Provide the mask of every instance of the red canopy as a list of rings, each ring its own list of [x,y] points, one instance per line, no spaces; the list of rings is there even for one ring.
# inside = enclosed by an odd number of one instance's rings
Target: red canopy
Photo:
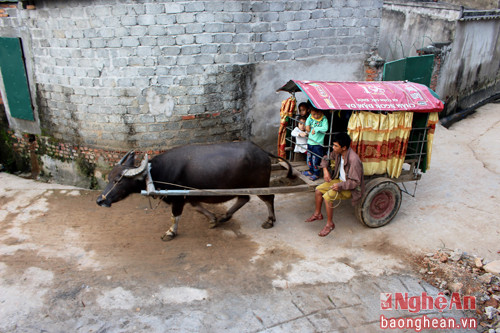
[[[291,80],[277,91],[297,92],[300,91],[304,92],[315,107],[322,110],[357,110],[380,111],[402,111],[425,112],[438,112],[442,110],[444,106],[442,101],[437,98],[435,94],[427,86],[413,82],[397,81],[336,82],[328,81],[309,81]]]

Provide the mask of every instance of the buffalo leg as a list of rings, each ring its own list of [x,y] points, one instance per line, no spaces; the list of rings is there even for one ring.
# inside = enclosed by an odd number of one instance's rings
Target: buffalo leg
[[[226,212],[227,213],[216,222],[221,223],[222,223],[226,222],[231,219],[231,218],[236,211],[237,211],[242,207],[250,200],[250,196],[238,196],[237,199],[236,203]]]
[[[274,209],[274,195],[259,195],[258,197],[267,205],[268,209],[269,217],[268,215],[268,220],[264,222],[261,226],[263,227],[261,228],[267,229],[272,228],[276,219]]]
[[[217,225],[217,219],[215,215],[204,207],[198,202],[191,203],[191,204],[196,210],[204,215],[210,220],[209,224],[209,228],[215,228]]]
[[[178,227],[178,223],[183,210],[184,205],[184,201],[182,200],[177,200],[172,202],[172,206],[171,209],[172,213],[171,217],[172,225],[170,228],[161,238],[164,241],[169,241],[173,239],[177,234]]]

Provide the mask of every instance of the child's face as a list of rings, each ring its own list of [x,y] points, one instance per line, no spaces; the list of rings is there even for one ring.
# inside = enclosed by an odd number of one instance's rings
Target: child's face
[[[304,107],[299,107],[299,113],[301,116],[305,116],[307,113],[307,109]]]
[[[317,119],[321,118],[322,114],[321,112],[314,110],[311,113],[312,117],[316,119]]]
[[[305,129],[305,125],[302,121],[301,119],[301,122],[298,123],[298,128],[302,131],[306,130]]]

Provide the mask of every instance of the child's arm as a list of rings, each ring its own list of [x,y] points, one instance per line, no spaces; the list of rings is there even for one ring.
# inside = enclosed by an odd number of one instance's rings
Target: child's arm
[[[297,127],[295,127],[293,131],[292,130],[291,134],[293,137],[297,137],[300,133],[301,132],[299,128]]]
[[[311,132],[311,116],[309,116],[306,120],[305,124],[306,126],[306,132],[309,133]]]
[[[320,133],[326,133],[328,130],[328,121],[326,117],[326,115],[323,120],[320,124],[320,126],[315,128],[315,132]]]

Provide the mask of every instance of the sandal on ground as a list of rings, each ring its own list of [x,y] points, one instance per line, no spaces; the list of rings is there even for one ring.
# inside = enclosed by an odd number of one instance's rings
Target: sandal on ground
[[[327,236],[335,227],[335,225],[329,226],[331,225],[325,225],[325,226],[320,232],[318,235],[318,236],[323,237]]]
[[[313,181],[314,181],[318,179],[319,179],[319,177],[315,175],[313,175],[308,178]]]
[[[321,220],[323,219],[323,215],[321,213],[317,215],[315,214],[314,214],[306,220],[304,221],[307,222],[312,222],[317,220]]]
[[[302,175],[307,176],[309,177],[313,175],[310,171],[304,171],[302,174]]]

